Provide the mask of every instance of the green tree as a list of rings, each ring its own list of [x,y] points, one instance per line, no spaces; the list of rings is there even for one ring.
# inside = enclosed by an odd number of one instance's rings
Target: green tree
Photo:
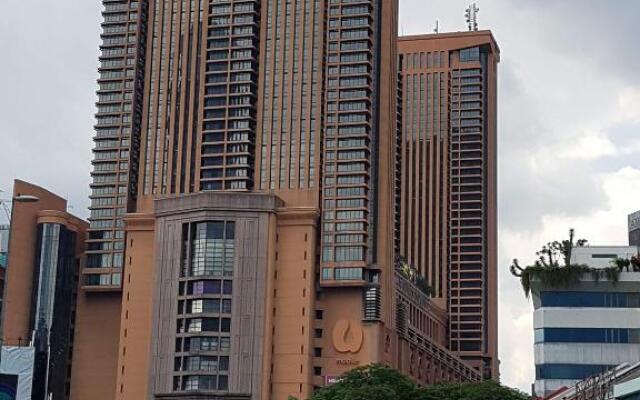
[[[503,387],[494,382],[454,384],[441,384],[421,388],[396,370],[385,366],[375,364],[352,370],[341,377],[337,383],[323,388],[314,393],[310,400],[527,400],[527,396],[515,390]]]
[[[337,383],[325,387],[319,390],[309,400],[416,400],[418,395],[418,389],[414,383],[396,370],[380,365],[375,364],[368,366],[354,369],[343,375]]]
[[[415,399],[424,400],[526,400],[531,397],[519,391],[506,387],[502,386],[498,383],[493,381],[485,381],[480,383],[444,384],[429,386],[419,389],[419,396]]]

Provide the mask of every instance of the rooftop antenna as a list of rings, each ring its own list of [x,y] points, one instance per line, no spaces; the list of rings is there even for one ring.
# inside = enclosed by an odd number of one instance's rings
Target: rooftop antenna
[[[468,25],[468,30],[471,31],[478,31],[477,15],[479,11],[479,9],[476,4],[477,3],[473,3],[471,4],[470,4],[465,13],[466,21]]]
[[[433,29],[433,32],[437,34],[438,32],[439,34],[439,19],[436,19],[434,31]]]

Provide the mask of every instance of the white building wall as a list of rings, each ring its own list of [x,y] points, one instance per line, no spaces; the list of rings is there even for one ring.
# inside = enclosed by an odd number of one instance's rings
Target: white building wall
[[[636,343],[625,343],[619,344],[615,343],[538,343],[534,345],[534,356],[536,364],[592,364],[617,365],[634,360],[640,360],[640,344]]]
[[[571,262],[575,264],[585,264],[594,268],[603,268],[612,266],[611,261],[616,258],[625,258],[629,259],[633,256],[638,254],[638,246],[588,246],[584,247],[575,247],[572,252]],[[611,255],[613,257],[602,258],[607,255]]]
[[[18,347],[2,346],[2,351],[0,367],[0,374],[13,375],[17,376],[17,385],[16,400],[30,400],[31,396],[33,379],[35,351],[34,347]]]
[[[636,308],[540,308],[534,311],[534,329],[544,328],[640,328],[640,309]]]

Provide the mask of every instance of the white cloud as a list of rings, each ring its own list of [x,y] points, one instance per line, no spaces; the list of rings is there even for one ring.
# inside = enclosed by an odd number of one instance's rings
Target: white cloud
[[[616,148],[613,142],[608,137],[601,133],[589,133],[585,132],[577,141],[562,147],[558,155],[562,158],[593,160],[603,157],[616,154]]]
[[[623,122],[640,123],[640,88],[626,87],[619,94],[618,105],[619,109],[618,120]]]
[[[606,245],[611,244],[626,244],[628,240],[626,226],[626,215],[640,209],[640,201],[637,196],[640,192],[640,170],[630,167],[625,167],[617,171],[601,175],[601,180],[608,199],[608,207],[589,215],[574,217],[566,217],[555,215],[545,216],[545,234],[555,233],[561,227],[572,227],[576,229],[578,236],[588,238],[590,243]],[[588,188],[584,189],[588,193]]]

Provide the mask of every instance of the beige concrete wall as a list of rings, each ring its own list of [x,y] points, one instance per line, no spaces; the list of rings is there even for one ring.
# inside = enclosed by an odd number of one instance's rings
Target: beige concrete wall
[[[154,240],[154,215],[129,214],[125,219],[127,232],[126,255],[123,283],[122,303],[120,317],[119,343],[116,390],[116,399],[149,399],[149,381],[148,374],[150,358],[150,345],[153,296],[155,289],[155,273],[154,262],[156,251]]]
[[[315,313],[315,303],[316,237],[316,222],[319,214],[315,208],[283,208],[278,211],[275,269],[269,274],[273,284],[273,291],[266,296],[273,296],[271,309],[267,311],[271,318],[266,328],[273,332],[272,355],[273,370],[270,379],[272,389],[270,397],[262,398],[287,399],[290,395],[302,399],[310,397],[313,392],[313,336]]]
[[[79,291],[77,301],[76,322],[74,342],[74,351],[72,364],[70,400],[113,400],[115,396],[117,363],[118,359],[118,343],[120,323],[121,294],[116,292],[108,293],[91,293]]]

